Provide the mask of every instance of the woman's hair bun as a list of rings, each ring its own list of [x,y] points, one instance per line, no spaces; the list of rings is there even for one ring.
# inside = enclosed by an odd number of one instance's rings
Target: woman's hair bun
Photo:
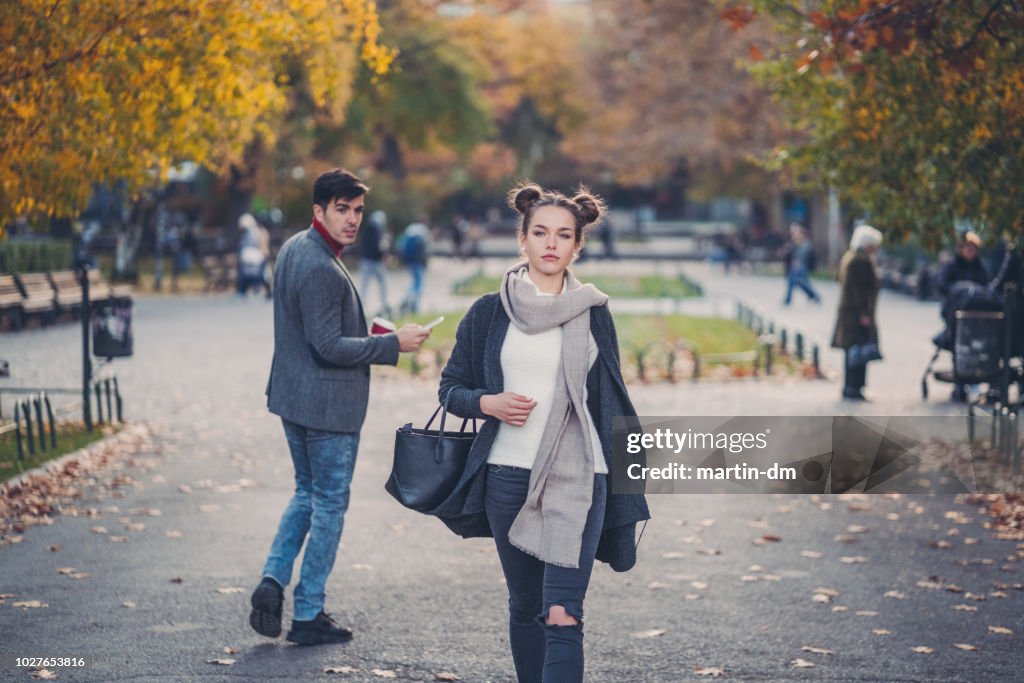
[[[598,196],[591,194],[588,188],[584,186],[580,186],[572,200],[579,208],[581,217],[583,218],[585,226],[597,222],[602,216],[606,210],[606,206],[603,200]]]
[[[534,203],[541,199],[543,192],[542,188],[538,185],[534,183],[521,183],[510,190],[507,196],[508,200],[508,205],[520,214],[525,214]]]

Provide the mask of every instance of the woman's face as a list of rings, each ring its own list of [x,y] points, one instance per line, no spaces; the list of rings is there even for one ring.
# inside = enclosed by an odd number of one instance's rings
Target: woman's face
[[[577,248],[576,240],[575,219],[568,210],[555,206],[543,206],[534,211],[529,224],[520,240],[531,269],[544,274],[553,276],[564,272],[572,262]]]

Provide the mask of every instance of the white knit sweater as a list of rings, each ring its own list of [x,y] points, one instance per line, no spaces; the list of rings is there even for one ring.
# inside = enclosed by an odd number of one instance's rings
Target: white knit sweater
[[[530,336],[510,323],[500,354],[505,390],[534,399],[537,403],[524,425],[518,427],[501,422],[488,458],[487,463],[531,469],[541,443],[550,412],[561,362],[562,331],[560,327]],[[608,474],[599,438],[588,409],[585,409],[584,419],[595,450],[594,473]],[[588,367],[592,367],[598,356],[598,347],[591,333],[588,346]],[[525,270],[522,278],[536,287]],[[538,296],[553,296],[537,290]],[[588,397],[584,386],[584,403]]]

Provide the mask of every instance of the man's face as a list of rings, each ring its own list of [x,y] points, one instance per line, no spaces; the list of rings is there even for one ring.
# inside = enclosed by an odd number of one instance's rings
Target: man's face
[[[352,245],[356,241],[360,224],[364,212],[365,194],[352,199],[337,198],[328,203],[326,209],[318,205],[313,205],[314,215],[324,225],[331,237],[344,246]]]
[[[961,246],[961,255],[968,261],[974,261],[978,256],[978,247],[969,241]]]

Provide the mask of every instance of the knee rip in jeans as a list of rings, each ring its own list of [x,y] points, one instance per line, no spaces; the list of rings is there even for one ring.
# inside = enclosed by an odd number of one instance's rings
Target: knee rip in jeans
[[[561,627],[582,628],[582,616],[572,613],[565,607],[559,604],[550,604],[547,608],[537,619],[547,627]]]

